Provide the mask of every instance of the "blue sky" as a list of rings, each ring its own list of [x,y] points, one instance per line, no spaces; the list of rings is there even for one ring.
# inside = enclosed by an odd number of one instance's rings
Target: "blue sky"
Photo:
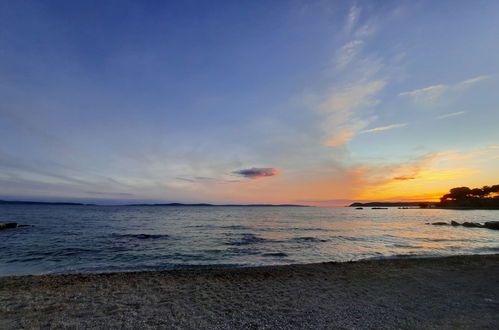
[[[107,203],[137,201],[244,203],[309,201],[318,205],[333,205],[337,201],[381,199],[430,199],[454,186],[497,184],[498,172],[499,73],[499,4],[495,1],[255,1],[249,2],[157,1],[4,1],[0,2],[0,158],[0,199],[75,200]]]

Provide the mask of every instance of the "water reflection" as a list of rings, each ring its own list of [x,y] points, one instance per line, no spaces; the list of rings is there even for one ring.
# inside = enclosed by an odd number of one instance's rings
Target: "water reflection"
[[[148,207],[0,206],[1,214],[12,221],[34,224],[32,229],[0,232],[0,275],[31,273],[160,269],[214,265],[253,265],[341,261],[404,255],[443,255],[481,253],[497,253],[499,249],[499,232],[485,229],[424,225],[436,221],[480,222],[496,220],[498,211],[416,210],[389,209],[381,211],[367,209],[339,208],[193,207]]]

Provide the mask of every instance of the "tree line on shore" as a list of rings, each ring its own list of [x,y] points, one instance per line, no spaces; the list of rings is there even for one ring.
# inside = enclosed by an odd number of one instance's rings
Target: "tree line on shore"
[[[484,186],[481,188],[458,187],[450,189],[449,193],[442,196],[436,206],[443,207],[454,207],[477,208],[499,208],[499,185],[493,185],[491,186]]]

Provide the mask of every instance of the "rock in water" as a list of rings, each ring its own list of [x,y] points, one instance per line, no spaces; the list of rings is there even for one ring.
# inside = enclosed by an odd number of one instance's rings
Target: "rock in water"
[[[457,226],[461,225],[461,224],[455,221],[451,221],[451,225],[453,226]]]
[[[432,225],[448,225],[448,223],[444,222],[436,222],[432,223]]]
[[[465,227],[478,228],[483,228],[484,226],[479,223],[468,222],[464,222],[462,225]]]
[[[498,230],[499,230],[499,221],[492,221],[490,222],[485,222],[484,227],[489,229]]]
[[[5,229],[17,228],[18,224],[17,226],[17,223],[12,222],[14,223],[0,223],[0,230]]]

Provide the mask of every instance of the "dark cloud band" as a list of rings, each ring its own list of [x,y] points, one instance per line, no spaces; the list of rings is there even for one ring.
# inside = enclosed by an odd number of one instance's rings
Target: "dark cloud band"
[[[278,176],[279,172],[277,168],[252,168],[248,169],[244,169],[232,172],[235,174],[249,178],[254,179],[258,178],[267,177]]]

